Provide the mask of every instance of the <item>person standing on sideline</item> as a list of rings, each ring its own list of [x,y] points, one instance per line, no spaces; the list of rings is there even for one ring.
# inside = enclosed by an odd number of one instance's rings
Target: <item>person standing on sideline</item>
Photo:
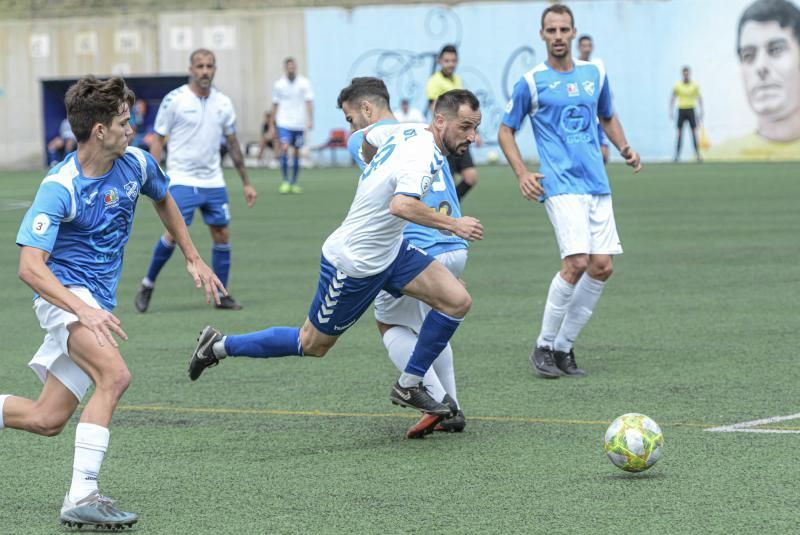
[[[226,140],[229,153],[243,184],[243,191],[248,207],[253,207],[258,194],[251,184],[244,163],[244,159],[235,130],[236,116],[232,100],[212,86],[216,70],[215,56],[209,49],[197,49],[190,55],[189,82],[169,93],[160,104],[154,127],[156,134],[149,151],[157,161],[161,162],[165,141],[167,145],[167,171],[170,177],[170,192],[182,213],[186,226],[190,226],[196,210],[200,210],[212,236],[212,265],[215,273],[227,289],[231,262],[230,230],[230,210],[228,196],[221,165],[220,139]],[[141,314],[148,310],[158,274],[174,252],[176,242],[168,230],[156,243],[148,271],[135,297],[135,307]],[[216,305],[217,309],[239,310],[243,307],[231,296],[226,294],[221,296]]]
[[[363,171],[366,166],[361,149],[366,130],[410,121],[398,121],[391,110],[389,93],[383,81],[376,77],[353,78],[350,85],[340,91],[337,103],[354,132],[350,137],[348,149],[353,159]],[[375,299],[374,306],[377,326],[391,361],[402,372],[407,365],[422,325],[430,307],[411,296],[393,297],[389,292],[381,291]],[[407,438],[421,438],[435,430],[442,431],[462,432],[467,424],[457,397],[452,346],[448,342],[423,378],[423,383],[434,400],[448,405],[453,413],[446,417],[425,414],[406,433]],[[460,277],[465,268],[468,254],[468,241],[452,233],[411,223],[405,227],[404,238],[438,260],[456,277]],[[434,179],[430,190],[422,200],[431,210],[455,217],[462,216],[449,166],[445,163]],[[382,136],[387,137],[395,130],[384,127]]]
[[[402,99],[400,103],[400,109],[394,111],[394,116],[399,123],[425,123],[426,121],[421,111],[416,108],[411,107],[409,99]]]
[[[463,89],[463,83],[460,77],[455,72],[458,62],[458,56],[457,49],[452,45],[446,45],[441,49],[437,60],[440,70],[436,71],[428,80],[426,86],[426,93],[429,103],[429,110],[432,115],[436,99],[441,95],[453,89]],[[462,154],[448,156],[448,161],[451,172],[462,176],[462,181],[457,185],[456,192],[460,202],[470,189],[477,185],[479,179],[478,172],[473,162],[470,151],[468,150]],[[479,134],[476,138],[476,144],[479,148],[482,144]]]
[[[518,180],[521,194],[528,200],[543,202],[554,229],[561,256],[561,268],[550,284],[540,332],[529,359],[535,372],[546,378],[586,375],[576,364],[573,345],[582,328],[587,324],[613,270],[612,256],[623,253],[614,218],[609,182],[599,149],[595,122],[598,117],[604,130],[627,164],[637,172],[641,169],[639,154],[630,147],[612,106],[611,91],[606,74],[597,65],[572,58],[571,48],[576,32],[572,11],[566,5],[556,4],[546,8],[542,14],[540,35],[547,47],[548,59],[526,73],[515,85],[498,133],[499,143]],[[541,163],[538,173],[528,171],[514,136],[526,118],[530,117]]]
[[[579,60],[594,63],[603,72],[605,72],[605,66],[603,60],[599,58],[591,58],[593,51],[593,40],[590,35],[584,34],[578,40]],[[608,164],[609,154],[609,141],[598,120],[597,123],[599,142],[604,164]]]
[[[129,119],[135,96],[121,77],[102,80],[87,75],[69,88],[65,97],[67,115],[76,137],[77,149],[48,172],[21,224],[16,240],[20,247],[19,276],[36,294],[32,307],[45,334],[44,341],[29,364],[44,385],[37,400],[0,394],[0,429],[13,428],[45,436],[56,436],[63,430],[91,385],[96,386],[83,410],[76,428],[72,482],[61,509],[60,521],[69,526],[120,529],[134,525],[139,515],[118,510],[113,501],[99,493],[98,476],[110,439],[109,427],[113,412],[132,379],[114,336],[128,340],[119,320],[113,313],[126,243],[130,236],[137,202],[143,194],[153,200],[156,213],[175,240],[186,258],[186,268],[198,288],[204,285],[207,303],[225,289],[196,251],[180,213],[168,190],[169,180],[151,155],[127,144],[134,133]],[[13,460],[13,453],[5,449],[4,454]]]
[[[697,127],[703,116],[703,102],[698,84],[690,79],[690,68],[686,65],[682,69],[682,80],[675,84],[670,101],[670,118],[674,118],[675,105],[677,100],[678,115],[677,122],[677,137],[674,161],[679,162],[682,143],[682,133],[684,123],[688,122],[691,130],[692,139],[697,161],[702,162],[698,141]]]
[[[392,403],[437,416],[450,416],[453,408],[432,398],[424,386],[423,379],[434,361],[442,352],[469,310],[472,301],[465,288],[446,267],[403,237],[407,222],[448,231],[470,241],[482,239],[483,227],[477,219],[466,216],[456,218],[430,209],[422,200],[431,189],[448,153],[464,152],[473,141],[481,118],[478,99],[470,91],[454,90],[437,99],[434,116],[430,125],[389,125],[373,128],[366,133],[361,153],[368,165],[360,177],[354,200],[345,219],[323,244],[317,290],[303,327],[273,327],[247,334],[226,336],[211,326],[203,328],[189,365],[189,378],[194,381],[208,368],[228,357],[275,358],[295,355],[323,357],[346,331],[360,318],[382,289],[396,297],[405,295],[417,298],[431,307],[424,320],[407,364],[390,393]],[[379,131],[391,128],[391,134]]]
[[[282,194],[292,193],[297,194],[302,193],[302,189],[297,183],[300,164],[300,151],[304,144],[305,132],[313,129],[313,101],[314,95],[309,79],[297,73],[296,61],[292,58],[286,58],[284,62],[285,75],[275,82],[273,90],[273,99],[272,116],[278,136],[282,177],[282,182],[278,192]],[[293,148],[293,165],[291,175],[289,173],[288,155],[290,146]]]

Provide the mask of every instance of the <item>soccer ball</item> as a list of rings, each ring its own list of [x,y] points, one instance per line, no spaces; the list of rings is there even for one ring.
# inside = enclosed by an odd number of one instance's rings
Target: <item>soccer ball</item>
[[[486,155],[487,163],[492,164],[496,164],[499,160],[499,156],[497,152],[493,150],[489,150]]]
[[[636,413],[627,413],[614,420],[606,432],[604,443],[604,450],[612,463],[623,470],[630,472],[640,472],[648,469],[655,464],[661,454],[664,442],[664,438],[661,430],[657,423],[645,415]]]

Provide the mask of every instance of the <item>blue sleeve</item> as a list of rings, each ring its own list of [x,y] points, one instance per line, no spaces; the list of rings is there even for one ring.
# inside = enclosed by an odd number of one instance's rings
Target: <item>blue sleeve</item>
[[[605,76],[603,87],[600,93],[598,103],[598,115],[603,118],[606,119],[610,118],[613,114],[613,110],[611,94],[611,90],[608,81],[608,77]]]
[[[146,181],[142,184],[141,191],[143,194],[157,201],[163,200],[166,195],[169,185],[169,178],[160,167],[158,163],[149,152],[141,151],[145,157],[146,167]]]
[[[519,130],[525,118],[530,113],[532,98],[528,84],[524,77],[515,84],[511,98],[508,103],[501,123],[515,130]]]
[[[364,132],[359,130],[351,135],[348,140],[348,151],[353,159],[363,172],[365,164],[361,158],[360,151],[364,137]]]
[[[60,224],[63,220],[72,217],[72,198],[70,192],[62,185],[54,181],[49,181],[42,184],[39,189],[32,205],[27,212],[20,226],[16,239],[17,245],[34,247],[52,253],[56,240]]]

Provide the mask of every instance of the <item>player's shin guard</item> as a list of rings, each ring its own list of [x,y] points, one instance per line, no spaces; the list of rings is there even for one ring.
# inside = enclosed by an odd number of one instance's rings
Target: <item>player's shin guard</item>
[[[557,272],[551,283],[549,290],[542,320],[542,325],[540,334],[537,340],[536,346],[541,347],[548,347],[552,348],[553,344],[573,296],[575,289],[575,285],[570,284],[561,277],[560,273]]]
[[[212,250],[212,268],[224,287],[227,288],[231,261],[231,248],[229,243],[214,243]]]
[[[89,423],[79,423],[76,429],[75,438],[75,452],[72,483],[69,493],[69,500],[76,502],[87,496],[93,491],[98,491],[98,477],[104,455],[107,450],[110,436],[109,430],[104,427]]]
[[[446,346],[460,324],[464,318],[454,318],[432,309],[427,315],[420,329],[418,340],[410,359],[404,371],[405,373],[422,377],[428,370],[433,362]]]
[[[228,356],[240,356],[256,358],[266,358],[292,356],[303,356],[303,351],[300,340],[300,329],[288,327],[273,327],[260,331],[242,335],[230,335],[225,337],[224,344],[225,351]]]
[[[165,240],[163,236],[162,236],[154,247],[152,259],[148,271],[147,278],[154,283],[160,271],[170,258],[175,249],[175,244],[171,244]]]
[[[554,350],[567,353],[571,350],[574,342],[578,335],[588,322],[605,286],[605,282],[593,279],[585,273],[576,285],[573,297],[554,343]]]

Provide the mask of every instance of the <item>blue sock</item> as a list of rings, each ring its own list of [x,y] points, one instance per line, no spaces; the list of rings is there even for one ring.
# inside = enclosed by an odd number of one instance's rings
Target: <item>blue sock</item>
[[[231,261],[231,251],[229,243],[214,243],[212,250],[212,267],[214,272],[222,283],[225,288],[227,288]]]
[[[160,271],[170,258],[175,249],[175,245],[165,241],[163,235],[157,243],[153,251],[153,254],[148,271],[147,278],[154,283]]]
[[[444,349],[463,319],[464,318],[454,318],[432,309],[427,315],[420,329],[418,339],[404,372],[422,377],[428,370],[433,362]]]
[[[291,183],[293,185],[297,183],[297,179],[299,170],[299,159],[297,156],[293,161],[293,171]]]
[[[224,344],[225,352],[230,356],[243,356],[255,358],[265,358],[291,356],[304,356],[299,337],[300,329],[288,327],[272,327],[264,330],[247,334],[226,336]]]
[[[288,154],[285,153],[280,157],[282,175],[283,177],[283,181],[287,181],[289,180],[288,175]]]

